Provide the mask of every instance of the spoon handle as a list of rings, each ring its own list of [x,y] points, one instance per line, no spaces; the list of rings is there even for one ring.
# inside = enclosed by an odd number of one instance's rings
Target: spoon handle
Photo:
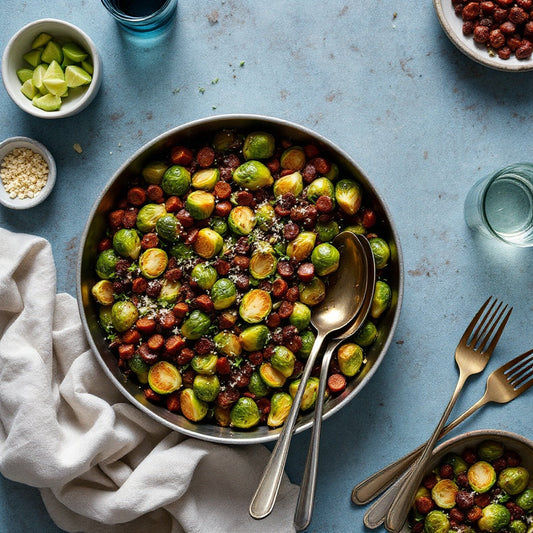
[[[249,514],[255,519],[263,519],[271,513],[276,500],[284,470],[285,465],[296,420],[299,413],[301,402],[307,381],[310,375],[325,337],[326,336],[319,331],[315,340],[313,347],[303,371],[301,381],[295,396],[288,416],[267,464],[257,489],[252,499],[249,509]]]
[[[326,351],[322,358],[319,386],[315,408],[312,431],[308,453],[294,518],[294,526],[297,531],[303,531],[308,527],[311,521],[313,512],[318,464],[322,419],[326,386],[329,364],[336,348],[343,340],[334,340],[328,344]]]

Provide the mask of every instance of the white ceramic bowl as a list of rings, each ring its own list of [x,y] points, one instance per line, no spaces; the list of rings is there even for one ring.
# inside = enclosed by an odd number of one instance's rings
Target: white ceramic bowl
[[[533,56],[524,60],[517,59],[513,54],[509,59],[505,60],[498,57],[497,54],[491,55],[488,51],[486,45],[476,43],[471,35],[466,37],[462,32],[463,22],[461,17],[456,15],[452,4],[452,0],[434,0],[434,6],[438,17],[443,29],[454,45],[463,53],[478,63],[496,70],[512,72],[513,71],[527,71],[533,69]]]
[[[46,147],[39,142],[27,137],[11,137],[0,143],[0,164],[6,155],[16,148],[28,148],[42,156],[48,165],[49,172],[46,184],[33,198],[15,199],[10,198],[3,185],[0,179],[0,203],[7,207],[14,209],[27,209],[36,206],[45,200],[53,189],[56,178],[56,167],[55,162],[51,154]]]
[[[28,24],[19,30],[10,40],[5,49],[2,60],[2,79],[9,96],[21,109],[34,116],[47,119],[64,118],[77,114],[88,106],[96,96],[101,85],[102,77],[102,66],[97,49],[89,36],[77,27],[65,21],[53,19],[41,19]],[[63,42],[74,42],[85,49],[90,55],[94,69],[92,80],[89,85],[71,92],[69,96],[63,100],[60,110],[54,111],[44,111],[34,106],[31,101],[21,91],[21,83],[17,76],[16,71],[21,68],[30,68],[23,58],[24,54],[30,50],[32,42],[42,31]]]

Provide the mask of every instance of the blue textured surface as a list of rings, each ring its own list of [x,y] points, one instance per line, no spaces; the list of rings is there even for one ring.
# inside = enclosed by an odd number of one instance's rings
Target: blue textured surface
[[[58,271],[58,290],[74,294],[77,246],[87,215],[100,190],[122,162],[153,137],[181,123],[215,114],[246,112],[271,115],[297,122],[320,132],[353,156],[385,198],[397,224],[405,259],[405,294],[400,320],[391,349],[371,381],[349,406],[324,423],[316,508],[309,532],[334,533],[365,530],[362,521],[365,509],[352,506],[349,495],[354,484],[420,443],[430,433],[453,390],[457,373],[452,354],[465,326],[486,297],[493,293],[516,308],[485,375],[471,379],[454,412],[459,414],[482,395],[486,374],[506,360],[533,347],[531,328],[533,251],[477,239],[465,227],[462,210],[466,191],[479,176],[515,161],[532,160],[531,139],[533,73],[513,74],[491,71],[470,61],[454,48],[442,31],[430,2],[377,0],[373,2],[299,0],[262,2],[229,0],[180,1],[176,24],[167,40],[149,49],[128,42],[98,0],[24,1],[2,0],[3,16],[0,20],[0,48],[18,28],[32,20],[52,16],[77,24],[93,38],[104,62],[104,81],[99,95],[89,108],[75,118],[47,121],[24,115],[1,89],[0,94],[1,138],[22,134],[44,142],[56,158],[58,173],[56,188],[44,204],[24,213],[0,207],[0,225],[11,230],[38,234],[51,240]],[[57,532],[34,489],[0,478],[0,532]],[[488,406],[463,425],[463,429],[496,428],[514,431],[531,438],[531,391],[508,406]],[[286,469],[293,480],[300,481],[309,434],[296,435]],[[72,148],[75,142],[84,148],[80,155]]]

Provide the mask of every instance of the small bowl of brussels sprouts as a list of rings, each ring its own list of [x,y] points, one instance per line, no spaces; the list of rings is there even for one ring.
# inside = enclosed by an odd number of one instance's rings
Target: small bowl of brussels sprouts
[[[425,476],[417,493],[403,533],[440,533],[450,531],[465,533],[485,532],[526,533],[533,531],[533,441],[514,433],[498,430],[479,430],[459,435],[438,446],[433,453],[428,472]]]

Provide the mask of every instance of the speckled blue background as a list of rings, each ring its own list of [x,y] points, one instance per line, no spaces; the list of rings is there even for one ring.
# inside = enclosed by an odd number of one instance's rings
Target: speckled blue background
[[[124,161],[149,140],[172,127],[197,118],[226,113],[267,114],[297,122],[318,131],[352,155],[385,198],[395,220],[403,248],[405,264],[405,294],[399,323],[391,348],[371,382],[346,408],[325,422],[315,515],[308,532],[335,533],[364,530],[362,520],[365,509],[350,504],[352,485],[409,450],[430,434],[454,388],[456,374],[453,351],[469,319],[491,293],[514,305],[513,315],[485,375],[471,379],[454,412],[459,414],[482,395],[486,374],[504,361],[533,347],[531,330],[533,250],[512,248],[473,236],[463,222],[463,199],[476,178],[512,162],[533,160],[531,127],[533,116],[533,73],[507,74],[476,65],[457,51],[444,35],[430,1],[380,0],[361,2],[302,0],[261,2],[228,0],[180,1],[176,24],[166,40],[147,49],[129,42],[97,0],[2,0],[3,15],[0,19],[0,45],[3,50],[10,36],[27,22],[46,17],[61,18],[79,26],[94,39],[104,64],[104,81],[97,99],[79,116],[62,120],[41,120],[25,114],[0,90],[0,137],[23,135],[33,137],[47,145],[58,162],[58,180],[52,195],[39,207],[18,213],[0,206],[0,225],[11,230],[38,234],[51,240],[58,272],[58,290],[75,294],[77,247],[88,213],[101,188]],[[0,532],[59,532],[51,522],[35,489],[0,478]],[[508,406],[488,406],[463,425],[463,429],[495,428],[511,430],[532,438],[530,392]],[[300,480],[309,434],[296,435],[286,471],[295,482]],[[75,142],[83,147],[80,155],[72,148]]]

